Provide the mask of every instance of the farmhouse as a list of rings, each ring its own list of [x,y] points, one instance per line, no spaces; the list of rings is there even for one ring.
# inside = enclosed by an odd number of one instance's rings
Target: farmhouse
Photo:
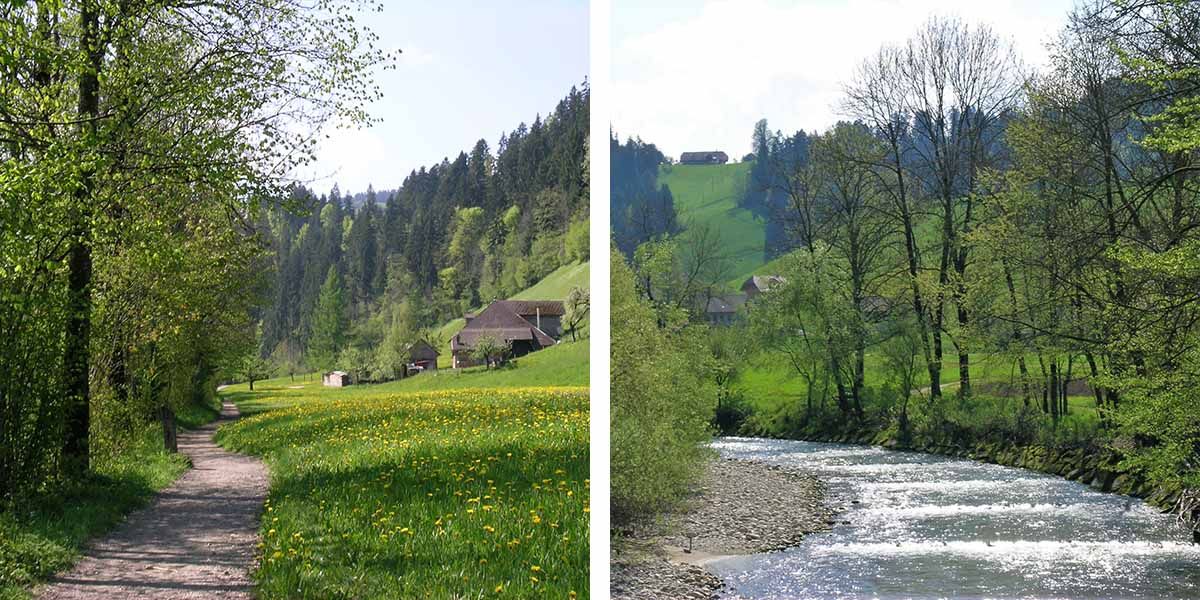
[[[751,300],[756,296],[786,282],[783,277],[776,275],[756,275],[749,278],[742,284],[741,289],[745,295],[747,300]]]
[[[518,357],[555,344],[561,335],[561,321],[565,308],[562,301],[495,301],[477,314],[465,315],[468,324],[451,339],[451,349],[454,369],[480,364],[471,355],[477,341],[485,337],[491,337],[510,348],[511,356]]]
[[[351,384],[351,380],[348,373],[341,371],[331,371],[323,375],[323,385],[329,387],[343,387]]]
[[[413,366],[425,371],[437,369],[437,360],[440,354],[432,345],[423,340],[418,340],[408,346],[409,360]]]
[[[714,296],[708,299],[705,314],[707,322],[712,325],[728,325],[733,323],[736,319],[738,310],[746,301],[746,296],[742,293],[722,296]]]
[[[725,164],[728,160],[727,154],[721,151],[702,151],[698,152],[682,152],[678,163],[688,165],[719,164]]]

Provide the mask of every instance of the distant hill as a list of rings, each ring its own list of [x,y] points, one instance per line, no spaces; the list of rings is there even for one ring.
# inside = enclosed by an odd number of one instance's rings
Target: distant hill
[[[679,223],[685,226],[691,221],[711,224],[718,230],[723,241],[728,247],[733,260],[732,280],[743,280],[765,262],[764,253],[766,234],[766,221],[750,211],[737,207],[737,201],[743,194],[753,162],[719,165],[662,165],[658,182],[667,184],[672,192]]]
[[[398,190],[392,189],[387,189],[385,190],[376,190],[376,203],[379,205],[384,205],[390,195],[394,194]],[[351,203],[355,209],[360,207],[366,202],[367,192],[363,192],[355,193],[351,198]]]

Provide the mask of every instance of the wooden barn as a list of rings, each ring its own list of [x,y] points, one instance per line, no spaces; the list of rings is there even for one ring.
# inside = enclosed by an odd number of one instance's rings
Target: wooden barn
[[[509,346],[511,357],[518,357],[556,344],[562,332],[561,319],[566,311],[562,301],[494,301],[483,310],[467,319],[467,325],[451,339],[451,349],[454,369],[481,364],[471,356],[477,340],[486,337],[491,337]]]
[[[341,371],[331,371],[323,375],[323,385],[329,387],[344,387],[351,384],[351,380],[348,373]]]
[[[424,340],[418,340],[408,346],[409,359],[412,366],[424,371],[436,370],[438,358],[440,354],[434,347]]]
[[[698,152],[683,152],[680,156],[679,163],[686,165],[701,165],[724,164],[728,161],[728,155],[722,151],[702,151]]]

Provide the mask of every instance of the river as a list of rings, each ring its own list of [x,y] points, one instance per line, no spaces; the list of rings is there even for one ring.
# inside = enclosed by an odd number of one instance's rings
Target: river
[[[719,438],[713,446],[725,457],[766,462],[810,471],[828,482],[831,502],[846,508],[830,531],[809,536],[800,546],[785,551],[728,558],[711,563],[708,568],[726,580],[728,597],[754,599],[813,598],[1200,598],[1200,545],[1190,544],[1190,533],[1172,518],[1131,497],[1097,492],[1082,484],[1030,471],[967,460],[853,445],[745,438]]]

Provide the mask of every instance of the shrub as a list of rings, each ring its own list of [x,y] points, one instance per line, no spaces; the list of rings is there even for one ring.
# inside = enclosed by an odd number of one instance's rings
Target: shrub
[[[706,381],[707,361],[696,358],[709,356],[701,332],[686,324],[686,316],[669,312],[660,314],[636,292],[633,274],[620,254],[612,251],[611,302],[612,319],[611,358],[611,512],[614,522],[628,521],[669,507],[680,499],[700,474],[704,463],[712,452],[705,444],[711,437],[710,421],[716,401],[714,387]]]
[[[572,221],[565,235],[564,244],[564,250],[567,263],[578,262],[583,262],[589,260],[589,254],[590,238],[589,234],[590,226],[590,219],[585,218]]]

